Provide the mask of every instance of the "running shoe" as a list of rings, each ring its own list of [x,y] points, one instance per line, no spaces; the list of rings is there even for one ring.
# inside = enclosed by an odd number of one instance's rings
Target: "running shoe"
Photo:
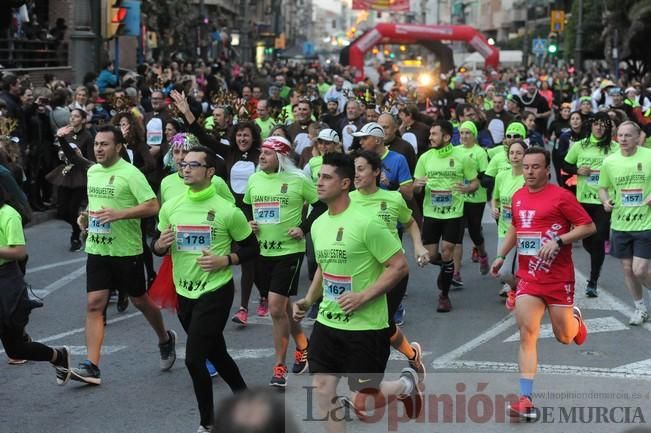
[[[405,407],[405,414],[412,419],[418,418],[423,408],[423,394],[419,387],[418,374],[413,368],[404,368],[401,373],[400,378],[406,378],[411,384],[411,393],[398,396],[398,399],[402,401]]]
[[[514,417],[521,418],[529,420],[535,420],[537,417],[537,413],[531,399],[525,396],[521,396],[517,403],[509,404],[508,409],[510,417]]]
[[[574,317],[578,320],[579,324],[579,328],[577,333],[574,338],[574,342],[578,345],[582,345],[585,341],[587,337],[588,331],[586,326],[582,318],[582,314],[580,310],[577,306],[573,306],[573,313]]]
[[[206,426],[200,425],[197,431],[197,433],[211,433],[213,430],[213,426]]]
[[[81,240],[72,238],[70,242],[70,246],[69,251],[74,252],[81,250],[82,244]]]
[[[437,312],[447,312],[451,311],[452,307],[450,299],[446,296],[440,295],[438,301]]]
[[[633,314],[629,320],[629,325],[638,326],[649,320],[649,315],[647,311],[645,310],[639,309],[637,307]]]
[[[172,368],[175,362],[176,358],[176,352],[175,347],[177,336],[176,332],[172,330],[168,330],[169,340],[165,343],[159,344],[160,358],[160,367],[161,371],[166,371]]]
[[[479,257],[480,273],[482,275],[487,275],[490,269],[490,266],[487,255],[485,255]]]
[[[508,283],[504,283],[498,295],[501,297],[507,297],[509,292],[511,291],[511,287]]]
[[[452,286],[457,287],[463,287],[464,284],[461,276],[460,272],[454,272],[453,277],[451,282]]]
[[[594,298],[598,297],[597,286],[597,284],[591,281],[588,281],[585,292],[586,296],[590,298]]]
[[[246,308],[242,307],[241,306],[237,313],[233,316],[231,320],[236,323],[243,326],[247,326],[248,318],[248,312]]]
[[[24,359],[20,359],[8,358],[8,364],[11,365],[22,365],[26,363],[28,361]]]
[[[505,301],[505,307],[510,311],[514,310],[516,303],[516,291],[514,290],[510,290],[507,295],[507,297]]]
[[[394,320],[395,325],[400,326],[404,325],[404,320],[406,313],[406,311],[402,302],[401,302],[398,308],[394,314],[393,320]]]
[[[408,359],[409,366],[418,373],[418,382],[423,383],[425,379],[426,375],[426,369],[422,359],[422,349],[419,343],[415,342],[411,342],[411,346],[415,353],[414,359]]]
[[[78,365],[78,368],[74,368],[70,370],[71,374],[70,378],[73,380],[82,382],[93,385],[100,385],[101,383],[100,369],[89,360],[85,360]]]
[[[56,381],[57,385],[65,385],[69,380],[71,376],[70,363],[70,354],[67,345],[56,349],[59,357],[53,365],[55,369],[56,377]]]
[[[207,359],[206,358],[206,362],[205,362],[207,370],[208,370],[210,377],[214,377],[218,376],[218,373],[214,365]]]
[[[256,314],[260,317],[264,317],[268,315],[268,301],[266,297],[264,298],[260,298],[259,304],[256,310]]]
[[[129,305],[129,300],[128,295],[126,292],[119,290],[118,293],[117,306],[116,304],[117,311],[121,313],[127,310],[127,309]]]
[[[270,381],[270,386],[276,387],[285,388],[287,384],[287,368],[284,364],[279,364],[274,367],[274,372],[272,377]]]
[[[471,259],[473,263],[479,263],[480,259],[479,250],[475,247],[472,248]]]
[[[292,368],[292,372],[299,375],[303,373],[307,370],[308,366],[308,356],[309,340],[308,342],[308,346],[304,349],[301,350],[297,348],[294,353],[295,360]]]

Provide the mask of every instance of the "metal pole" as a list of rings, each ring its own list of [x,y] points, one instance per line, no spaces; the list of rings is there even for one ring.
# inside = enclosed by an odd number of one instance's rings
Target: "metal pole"
[[[582,50],[583,28],[583,0],[579,0],[578,5],[578,10],[577,29],[575,45],[575,66],[578,70],[582,70]]]
[[[93,32],[91,7],[91,2],[87,0],[79,0],[74,2],[73,25],[73,30],[70,36],[71,44],[71,57],[70,62],[73,72],[73,78],[75,83],[82,83],[84,77],[87,72],[92,72],[97,70],[97,57],[95,48],[96,34]]]
[[[114,37],[114,72],[117,78],[118,84],[119,86],[120,82],[120,49],[119,36]]]

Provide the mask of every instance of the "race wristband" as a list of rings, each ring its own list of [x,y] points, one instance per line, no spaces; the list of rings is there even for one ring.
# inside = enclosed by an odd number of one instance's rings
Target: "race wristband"
[[[230,254],[228,254],[227,257],[228,261],[228,265],[231,266],[233,264],[232,259]]]
[[[502,255],[498,255],[497,254],[496,259],[500,259],[505,260],[506,258],[506,257]]]

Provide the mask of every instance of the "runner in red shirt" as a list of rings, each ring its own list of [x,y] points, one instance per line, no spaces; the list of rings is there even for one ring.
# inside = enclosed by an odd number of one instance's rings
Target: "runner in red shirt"
[[[542,148],[533,147],[526,150],[523,161],[523,170],[525,178],[525,187],[517,191],[512,198],[512,223],[499,253],[491,268],[491,274],[496,278],[504,262],[504,258],[512,248],[517,246],[519,264],[515,311],[520,334],[519,364],[521,397],[517,403],[510,405],[510,415],[531,419],[538,417],[531,399],[534,378],[537,367],[537,341],[540,330],[540,324],[546,309],[548,309],[555,337],[561,343],[568,344],[573,341],[578,345],[583,344],[587,336],[587,331],[579,309],[574,304],[574,267],[571,255],[573,242],[592,235],[597,230],[590,217],[569,191],[549,183],[550,167],[550,153]]]

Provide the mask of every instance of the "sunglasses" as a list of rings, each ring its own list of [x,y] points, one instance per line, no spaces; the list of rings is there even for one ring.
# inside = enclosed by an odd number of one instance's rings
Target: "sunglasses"
[[[522,136],[518,134],[507,134],[506,133],[505,138],[511,139],[515,139],[522,138]]]

